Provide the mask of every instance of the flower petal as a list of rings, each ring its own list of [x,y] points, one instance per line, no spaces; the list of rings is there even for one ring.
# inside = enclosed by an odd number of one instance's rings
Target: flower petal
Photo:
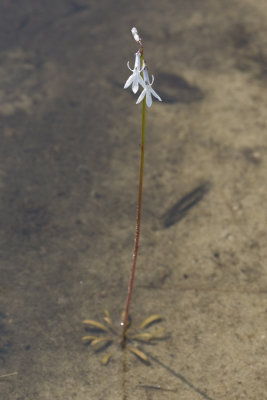
[[[151,107],[152,103],[151,88],[149,88],[146,92],[146,103],[148,107]]]
[[[162,100],[158,94],[156,93],[154,89],[150,88],[151,94],[155,97],[160,101],[162,101]]]
[[[148,70],[146,66],[145,62],[143,62],[143,71],[144,81],[148,84],[150,83],[149,79]]]
[[[144,88],[146,87],[144,80],[141,75],[140,73],[139,75],[139,81],[140,85]]]
[[[129,64],[129,60],[127,63],[127,65],[128,69],[133,72],[134,70],[131,69]]]
[[[135,60],[134,69],[140,71],[141,67],[141,54],[139,50],[135,55]]]
[[[143,99],[146,93],[146,89],[143,89],[143,90],[138,98],[136,102],[136,104],[139,104]]]
[[[136,74],[132,84],[132,89],[133,93],[135,93],[136,94],[139,88],[139,79],[137,74]]]
[[[134,78],[134,74],[132,74],[127,80],[124,86],[124,89],[128,88],[132,83]]]

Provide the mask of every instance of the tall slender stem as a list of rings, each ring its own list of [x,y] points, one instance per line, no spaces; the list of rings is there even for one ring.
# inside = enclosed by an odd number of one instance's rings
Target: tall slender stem
[[[142,135],[141,150],[140,163],[139,182],[138,199],[137,208],[136,229],[134,250],[132,266],[129,284],[125,310],[124,314],[123,329],[123,335],[124,341],[126,338],[126,333],[128,325],[129,310],[130,306],[133,288],[135,272],[137,260],[139,244],[140,232],[141,217],[142,195],[143,183],[144,161],[145,139],[145,119],[146,103],[144,98],[142,105]],[[141,66],[143,61],[143,53],[141,53]]]

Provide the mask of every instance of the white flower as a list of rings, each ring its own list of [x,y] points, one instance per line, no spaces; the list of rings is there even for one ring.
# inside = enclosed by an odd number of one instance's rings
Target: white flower
[[[133,27],[131,30],[131,32],[134,38],[137,42],[140,42],[141,39],[139,35],[136,27]]]
[[[152,89],[152,85],[154,81],[154,77],[152,74],[152,81],[150,84],[147,67],[146,68],[145,63],[143,68],[144,79],[142,83],[141,82],[139,83],[143,86],[143,90],[137,100],[136,104],[140,103],[143,99],[145,95],[146,97],[146,105],[149,107],[151,107],[152,103],[152,95],[158,99],[159,101],[163,101],[162,100],[158,94]]]
[[[138,51],[135,55],[135,60],[134,69],[132,70],[129,65],[129,61],[128,61],[127,65],[130,70],[132,71],[132,75],[128,78],[124,86],[125,90],[127,88],[132,84],[132,91],[136,94],[139,88],[139,84],[144,85],[144,83],[143,79],[140,74],[143,69],[142,67],[141,69],[141,64],[140,51]]]

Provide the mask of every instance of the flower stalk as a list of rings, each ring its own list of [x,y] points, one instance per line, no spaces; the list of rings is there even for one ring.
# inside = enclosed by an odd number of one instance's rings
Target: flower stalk
[[[137,93],[140,84],[143,88],[143,90],[136,103],[139,104],[142,100],[142,134],[140,154],[139,184],[138,193],[137,212],[136,223],[135,240],[132,265],[125,308],[123,322],[123,337],[124,343],[126,343],[127,329],[129,325],[129,310],[132,296],[135,273],[138,253],[139,245],[141,221],[142,196],[143,188],[144,163],[145,145],[145,132],[146,110],[146,105],[151,108],[152,102],[152,95],[160,101],[162,101],[158,94],[152,89],[152,86],[154,79],[153,75],[151,84],[149,78],[148,71],[143,55],[143,46],[142,41],[138,33],[136,28],[132,28],[132,34],[134,38],[139,44],[140,48],[136,54],[134,69],[131,70],[128,63],[128,68],[132,71],[132,75],[128,79],[125,84],[124,88],[128,88],[132,84],[132,92]]]

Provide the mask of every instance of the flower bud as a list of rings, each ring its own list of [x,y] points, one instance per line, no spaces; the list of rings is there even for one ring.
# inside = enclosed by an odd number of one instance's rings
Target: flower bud
[[[133,27],[131,30],[133,36],[136,41],[139,42],[141,40],[136,27]]]

